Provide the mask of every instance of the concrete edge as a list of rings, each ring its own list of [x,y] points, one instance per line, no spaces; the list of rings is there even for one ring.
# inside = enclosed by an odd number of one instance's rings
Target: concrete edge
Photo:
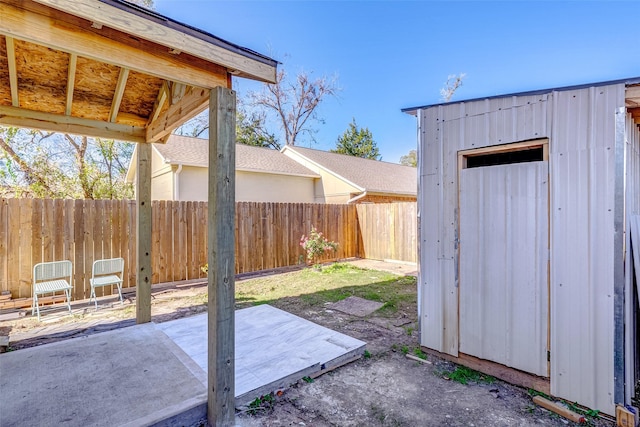
[[[321,363],[317,363],[271,383],[267,384],[238,396],[235,399],[235,404],[236,410],[247,406],[254,400],[275,391],[281,390],[289,387],[304,377],[310,376],[321,369]]]
[[[189,371],[192,375],[198,379],[206,389],[208,378],[208,373],[203,370],[192,358],[161,329],[157,327],[157,323],[151,323],[156,331],[160,332],[162,341],[167,348]]]
[[[124,427],[140,427],[144,426],[165,427],[190,426],[195,425],[202,420],[206,420],[207,414],[207,395],[204,393],[198,396],[156,412],[129,422],[121,426]]]

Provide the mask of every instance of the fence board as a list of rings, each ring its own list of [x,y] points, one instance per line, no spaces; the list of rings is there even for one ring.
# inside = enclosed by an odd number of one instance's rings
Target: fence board
[[[27,200],[22,205],[20,209],[20,215],[19,228],[18,232],[20,236],[19,243],[19,250],[20,254],[19,263],[19,269],[20,273],[19,280],[19,287],[18,294],[23,297],[30,297],[32,286],[30,278],[32,266],[33,265],[31,257],[32,251],[32,200]]]
[[[42,260],[45,262],[55,261],[54,248],[54,237],[55,231],[53,199],[46,199],[42,200],[34,199],[33,202],[42,202],[42,242],[43,256]]]
[[[64,200],[60,199],[53,200],[53,219],[54,225],[53,238],[54,252],[53,250],[55,260],[64,260],[65,255],[64,248]]]
[[[32,268],[35,262],[63,259],[70,259],[74,266],[74,299],[89,298],[89,280],[93,260],[102,258],[121,257],[125,259],[124,287],[135,287],[136,253],[135,202],[127,200],[66,200],[0,199],[0,289],[11,291],[14,298],[31,297]],[[368,205],[336,205],[239,202],[236,206],[236,272],[241,273],[292,265],[305,261],[303,249],[299,246],[300,238],[314,226],[329,239],[339,243],[338,254],[327,254],[322,260],[357,256],[378,259],[394,259],[416,262],[416,203]],[[153,283],[176,281],[206,277],[201,268],[207,261],[207,202],[154,202],[152,234]]]
[[[43,252],[43,210],[44,200],[36,199],[31,200],[20,200],[21,205],[25,205],[28,203],[32,203],[31,241],[31,261],[34,265],[44,261]]]
[[[73,260],[75,252],[74,219],[74,205],[75,201],[70,199],[65,199],[62,208],[64,210],[63,219],[62,239],[63,243],[63,254],[62,259],[67,260]]]

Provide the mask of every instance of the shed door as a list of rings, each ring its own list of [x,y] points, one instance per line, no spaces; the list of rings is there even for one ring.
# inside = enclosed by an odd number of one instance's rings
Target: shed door
[[[459,286],[460,352],[489,360],[548,378],[547,351],[548,319],[548,161],[531,162],[460,169],[460,282]]]

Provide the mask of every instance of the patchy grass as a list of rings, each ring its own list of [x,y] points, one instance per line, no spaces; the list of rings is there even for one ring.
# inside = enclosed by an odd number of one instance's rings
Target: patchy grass
[[[404,307],[416,304],[416,277],[400,277],[390,273],[358,268],[345,263],[337,263],[326,267],[319,271],[311,268],[289,273],[240,281],[236,282],[236,306],[240,308],[267,303],[282,308],[290,304],[305,306],[311,308],[342,300],[350,296],[356,296],[385,304],[378,312],[382,315],[392,315]]]
[[[460,383],[466,385],[470,382],[489,384],[493,384],[495,382],[495,378],[463,366],[457,366],[455,370],[451,372],[442,372],[441,374],[443,377]]]

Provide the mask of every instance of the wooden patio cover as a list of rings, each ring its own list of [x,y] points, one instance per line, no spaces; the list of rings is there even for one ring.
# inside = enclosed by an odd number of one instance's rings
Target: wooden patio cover
[[[208,223],[209,309],[208,419],[211,425],[233,425],[234,409],[234,270],[235,94],[231,89],[233,75],[274,84],[277,64],[274,60],[148,10],[121,0],[0,0],[0,125],[14,126],[129,141],[138,143],[136,198],[137,202],[137,284],[136,317],[139,324],[151,320],[151,229],[150,170],[151,142],[164,142],[174,129],[209,107],[210,115],[209,211]]]

